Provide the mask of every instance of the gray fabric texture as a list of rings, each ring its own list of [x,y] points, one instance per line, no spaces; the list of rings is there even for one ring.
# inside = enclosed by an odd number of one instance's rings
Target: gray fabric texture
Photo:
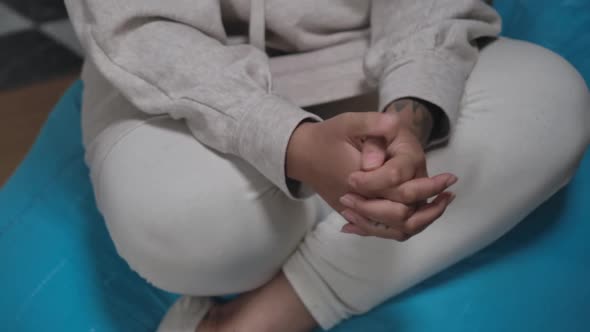
[[[496,36],[500,30],[500,17],[485,1],[471,0],[329,0],[251,0],[65,0],[68,11],[90,62],[94,64],[100,74],[142,112],[152,115],[166,114],[176,119],[184,119],[196,139],[217,151],[239,156],[251,164],[292,198],[307,196],[296,190],[290,190],[285,175],[285,154],[289,139],[296,126],[304,119],[321,120],[315,115],[305,111],[301,107],[362,94],[373,88],[379,89],[380,110],[391,101],[404,97],[418,97],[439,106],[447,116],[451,128],[437,139],[445,140],[452,131],[466,79],[474,66],[479,52],[476,41],[480,38]],[[288,55],[270,60],[261,45]],[[232,35],[250,36],[251,44],[229,42]],[[117,117],[116,109],[104,109],[103,118]]]

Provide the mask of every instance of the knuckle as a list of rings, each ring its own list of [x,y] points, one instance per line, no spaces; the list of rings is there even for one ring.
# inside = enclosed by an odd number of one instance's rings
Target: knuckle
[[[363,226],[362,228],[361,226],[362,233],[364,237],[367,237],[376,236],[375,232],[376,231],[370,228],[372,227],[367,226]]]
[[[398,241],[400,241],[401,238],[399,233],[391,231],[384,237],[386,238]]]
[[[411,236],[407,234],[403,233],[401,234],[400,235],[398,241],[401,242],[406,242]]]
[[[395,240],[399,242],[401,242],[399,236],[395,234],[391,234],[385,237],[392,240]]]
[[[404,242],[406,239],[406,234],[402,231],[398,229],[390,229],[390,231],[388,233],[387,238],[393,239],[400,242]]]
[[[356,189],[366,189],[367,183],[368,182],[366,177],[364,176],[355,176],[351,181],[352,187]]]
[[[417,156],[415,161],[417,166],[420,166],[426,164],[426,156],[422,153]]]
[[[367,231],[362,228],[361,227],[361,232],[360,232],[356,234],[362,237],[367,237],[372,236],[370,232]]]
[[[416,234],[419,228],[417,225],[413,224],[405,224],[404,229],[405,233],[410,234]]]
[[[397,217],[402,220],[406,220],[410,215],[410,208],[405,205],[400,204],[397,208]]]
[[[388,172],[388,178],[390,182],[391,185],[396,185],[399,181],[401,175],[400,171],[397,167],[395,168],[391,168]]]
[[[404,202],[411,203],[416,201],[418,197],[417,198],[417,193],[413,190],[407,187],[401,190],[401,197]]]
[[[382,114],[383,118],[383,121],[387,121],[388,129],[392,130],[393,131],[397,130],[399,126],[399,115],[396,113],[384,113]]]
[[[361,222],[357,224],[366,235],[369,236],[373,235],[374,231],[372,227],[366,222]]]

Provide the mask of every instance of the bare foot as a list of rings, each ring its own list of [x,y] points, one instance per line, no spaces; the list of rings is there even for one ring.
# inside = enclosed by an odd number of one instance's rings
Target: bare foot
[[[240,296],[236,299],[226,304],[217,304],[212,307],[195,332],[249,332],[253,331],[262,332],[309,332],[316,326],[316,322],[304,306],[281,271],[275,278],[265,285],[255,290]]]

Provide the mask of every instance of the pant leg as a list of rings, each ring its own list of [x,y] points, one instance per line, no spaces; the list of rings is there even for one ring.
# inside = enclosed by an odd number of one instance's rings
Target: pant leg
[[[261,286],[275,275],[319,216],[320,211],[317,198],[300,201],[291,200],[251,166],[237,158],[217,153],[200,144],[190,133],[184,123],[164,116],[148,118],[134,115],[137,111],[121,110],[122,117],[111,121],[100,134],[86,136],[87,160],[90,167],[98,208],[104,216],[110,234],[119,253],[133,269],[155,286],[171,292],[197,296],[218,295],[246,291]],[[102,108],[119,107],[132,107],[115,92]],[[96,110],[86,110],[88,117],[100,118]]]
[[[590,98],[587,88],[579,74],[561,58],[542,48],[520,41],[501,39],[485,48],[468,82],[461,106],[461,115],[448,146],[430,152],[427,157],[430,174],[448,171],[457,174],[460,180],[454,188],[457,197],[444,216],[422,233],[404,243],[381,239],[360,237],[339,232],[344,220],[334,211],[305,237],[304,241],[283,267],[286,276],[308,309],[323,328],[328,329],[347,317],[364,312],[489,244],[513,227],[530,212],[568,182],[590,140]]]

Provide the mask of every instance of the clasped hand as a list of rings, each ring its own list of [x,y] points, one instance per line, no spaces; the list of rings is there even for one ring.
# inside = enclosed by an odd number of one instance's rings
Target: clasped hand
[[[287,175],[312,187],[325,201],[349,222],[340,231],[363,236],[373,236],[404,241],[422,231],[440,217],[454,198],[454,194],[446,190],[457,181],[457,177],[449,172],[430,177],[427,172],[425,154],[419,140],[413,132],[402,124],[396,114],[371,112],[358,113],[344,113],[323,122],[300,124],[292,135],[287,151]]]

